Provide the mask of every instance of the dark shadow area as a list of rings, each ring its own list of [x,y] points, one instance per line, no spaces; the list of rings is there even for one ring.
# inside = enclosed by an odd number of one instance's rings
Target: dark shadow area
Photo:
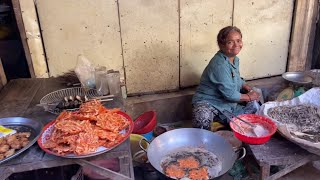
[[[29,171],[18,173],[13,174],[7,179],[10,180],[44,180],[42,179],[49,180],[58,180],[56,179],[63,180],[69,180],[74,176],[76,175],[80,167],[79,165],[69,165],[67,166],[63,166],[51,168],[35,170],[33,171]]]
[[[312,64],[311,69],[320,69],[320,40],[319,42],[320,36],[320,23],[319,23],[320,21],[318,21],[316,25],[316,31],[315,35],[313,51],[312,58]],[[320,9],[319,12],[320,14]]]
[[[30,74],[22,43],[19,31],[15,17],[11,0],[0,0],[0,57],[2,61],[3,66],[8,82],[10,79],[23,78],[30,78]]]

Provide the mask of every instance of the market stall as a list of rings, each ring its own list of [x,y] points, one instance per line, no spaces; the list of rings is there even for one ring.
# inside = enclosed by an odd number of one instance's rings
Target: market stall
[[[16,173],[40,169],[49,168],[73,164],[78,164],[82,166],[85,166],[98,174],[105,176],[106,178],[129,179],[133,179],[133,171],[130,148],[130,143],[129,139],[127,139],[109,151],[105,151],[104,153],[86,158],[68,158],[52,155],[44,151],[35,143],[15,157],[7,161],[0,164],[0,171],[1,175],[0,179],[7,179],[11,174]],[[0,113],[1,118],[10,117],[24,117],[41,123],[45,125],[55,119],[56,119],[57,115],[44,111],[43,107],[37,105],[42,97],[49,93],[66,87],[66,86],[53,77],[48,79],[19,79],[10,81],[0,93]],[[95,163],[100,160],[105,160],[112,158],[118,158],[120,163],[120,172],[114,172]],[[105,105],[110,108],[116,107],[121,109],[123,112],[123,103],[121,97],[114,97],[113,101],[109,102]]]

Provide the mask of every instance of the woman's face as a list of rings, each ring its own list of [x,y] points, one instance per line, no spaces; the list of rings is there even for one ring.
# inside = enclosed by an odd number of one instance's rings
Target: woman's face
[[[221,46],[221,50],[225,53],[225,55],[229,57],[233,57],[237,55],[241,50],[243,45],[242,40],[242,39],[241,35],[237,32],[235,31],[233,31],[229,33],[226,40],[226,44]]]

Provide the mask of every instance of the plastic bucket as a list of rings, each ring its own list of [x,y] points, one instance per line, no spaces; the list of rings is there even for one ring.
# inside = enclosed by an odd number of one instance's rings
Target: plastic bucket
[[[137,134],[131,134],[130,137],[131,152],[132,156],[139,151],[141,151],[142,150],[139,145],[139,143],[140,139],[145,138],[141,135]],[[142,145],[144,149],[145,147],[145,150],[148,146],[148,143],[147,143],[144,141],[142,141]]]

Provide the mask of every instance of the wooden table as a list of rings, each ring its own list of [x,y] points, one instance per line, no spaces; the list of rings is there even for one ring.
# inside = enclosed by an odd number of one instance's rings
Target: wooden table
[[[277,179],[298,168],[312,161],[319,160],[320,157],[307,151],[303,149],[297,145],[278,135],[274,135],[267,143],[260,145],[248,145],[251,150],[260,167],[260,180],[273,180]],[[285,168],[274,174],[270,176],[270,166],[284,166]]]
[[[112,179],[134,179],[133,168],[130,147],[130,141],[128,138],[127,140],[112,150],[94,157],[82,159],[70,159],[53,156],[42,151],[36,143],[27,150],[16,157],[0,165],[0,180],[8,178],[11,174],[45,168],[49,168],[73,164],[86,165],[99,174]],[[43,107],[36,106],[42,97],[51,92],[60,89],[65,88],[64,84],[60,83],[57,79],[51,78],[47,79],[23,79],[11,80],[0,92],[0,118],[17,116],[29,118],[42,122],[44,125],[54,119],[58,116],[44,111]],[[118,158],[120,163],[120,172],[118,173],[92,163],[93,160],[100,160],[107,159],[110,158]],[[119,97],[114,99],[111,103],[108,103],[107,107],[120,107],[123,111],[123,103],[122,98]]]

